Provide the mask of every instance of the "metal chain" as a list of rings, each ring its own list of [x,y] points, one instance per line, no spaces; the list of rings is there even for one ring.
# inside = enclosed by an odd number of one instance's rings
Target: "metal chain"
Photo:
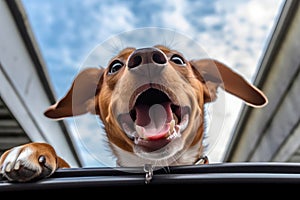
[[[145,164],[144,166],[144,170],[146,173],[145,178],[145,182],[146,184],[150,183],[151,179],[152,181],[153,175],[153,166],[150,164]]]

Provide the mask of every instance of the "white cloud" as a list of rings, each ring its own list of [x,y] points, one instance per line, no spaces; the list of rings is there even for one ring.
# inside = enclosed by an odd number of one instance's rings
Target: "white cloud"
[[[187,33],[188,32],[192,29],[192,25],[184,15],[184,14],[187,10],[189,6],[190,5],[187,5],[188,2],[183,0],[179,0],[175,2],[172,0],[166,0],[168,1],[164,1],[164,7],[170,8],[168,9],[164,9],[164,11],[160,13],[162,14],[157,16],[158,20],[161,20],[162,25],[179,31]]]
[[[263,54],[262,50],[266,44],[267,39],[271,33],[274,23],[274,18],[279,10],[279,5],[281,5],[281,1],[263,1],[256,0],[252,1],[246,1],[243,3],[235,4],[228,9],[228,7],[222,7],[221,2],[216,2],[220,13],[223,13],[223,19],[224,29],[221,33],[223,37],[218,40],[222,45],[227,46],[227,49],[223,49],[223,52],[219,52],[219,55],[234,65],[239,63],[245,67],[240,67],[241,73],[245,75],[250,80],[255,73],[259,58]],[[212,53],[215,50],[211,49]],[[237,55],[241,54],[241,56]]]

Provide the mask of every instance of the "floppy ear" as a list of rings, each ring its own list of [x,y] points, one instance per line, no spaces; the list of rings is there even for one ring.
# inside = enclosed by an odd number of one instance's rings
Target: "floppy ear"
[[[205,102],[214,101],[216,98],[216,94],[218,87],[222,88],[226,91],[242,99],[251,106],[256,107],[261,107],[267,104],[268,101],[266,97],[260,90],[250,83],[246,81],[243,77],[236,73],[224,64],[216,60],[208,59],[203,59],[199,60],[195,60],[189,61],[197,77],[200,81],[205,82],[205,89],[204,87],[205,95]]]
[[[100,80],[105,69],[99,68],[87,68],[80,72],[75,78],[71,87],[65,96],[55,104],[49,107],[44,113],[47,117],[56,119],[61,118],[79,115],[89,112],[96,114],[96,109],[97,104],[95,98],[96,94],[100,88]]]

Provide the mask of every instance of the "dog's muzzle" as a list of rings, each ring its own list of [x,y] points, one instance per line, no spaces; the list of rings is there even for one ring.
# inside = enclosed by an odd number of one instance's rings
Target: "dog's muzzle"
[[[136,73],[139,73],[139,77],[147,77],[147,80],[141,80],[142,85],[135,89],[134,88],[129,103],[129,112],[124,114],[119,114],[118,120],[122,128],[126,134],[134,143],[139,150],[146,152],[152,152],[161,149],[171,142],[181,137],[181,133],[186,129],[189,119],[190,107],[180,105],[175,93],[166,86],[162,84],[154,78],[161,77],[160,72],[167,65],[167,58],[161,50],[154,48],[146,48],[144,49],[139,49],[132,53],[127,62],[128,70],[135,70]],[[144,69],[152,67],[151,69]]]
[[[119,115],[119,122],[127,136],[134,141],[134,144],[139,146],[144,152],[151,152],[159,149],[163,147],[173,140],[181,137],[181,134],[187,126],[189,121],[189,115],[190,109],[186,106],[179,106],[171,100],[165,91],[157,89],[156,87],[164,88],[160,85],[153,85],[150,88],[150,84],[147,86],[143,86],[145,90],[139,93],[135,97],[136,100],[129,113]]]

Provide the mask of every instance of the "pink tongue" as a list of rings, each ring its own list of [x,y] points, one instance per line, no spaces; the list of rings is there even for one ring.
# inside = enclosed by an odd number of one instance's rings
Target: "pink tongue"
[[[136,106],[136,125],[140,126],[144,128],[143,132],[141,136],[143,137],[147,137],[149,139],[158,139],[164,136],[168,133],[170,127],[167,123],[171,121],[172,117],[171,102],[163,102],[165,103],[150,105],[152,106],[140,104]]]

